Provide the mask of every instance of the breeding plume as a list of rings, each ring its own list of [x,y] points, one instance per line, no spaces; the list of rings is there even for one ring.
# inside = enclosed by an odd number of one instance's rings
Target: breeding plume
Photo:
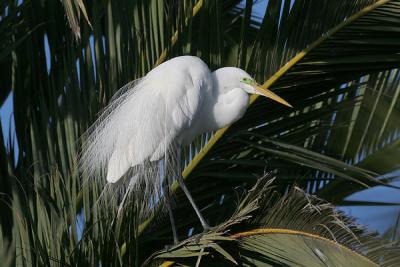
[[[239,68],[227,67],[211,72],[208,67],[201,59],[191,56],[181,56],[169,60],[150,71],[146,76],[123,87],[116,95],[102,114],[89,131],[89,136],[82,149],[81,166],[88,175],[92,176],[104,174],[109,183],[114,183],[121,179],[130,170],[147,162],[156,162],[162,160],[168,154],[172,147],[177,149],[177,174],[176,179],[191,203],[204,228],[208,228],[207,223],[201,214],[185,185],[181,176],[182,171],[180,165],[180,148],[185,145],[190,144],[195,137],[205,132],[217,130],[236,121],[242,117],[248,107],[250,94],[258,94],[272,99],[287,106],[291,105],[272,92],[259,86],[250,75]],[[167,205],[171,219],[175,243],[177,239],[170,205],[168,200]],[[130,185],[137,183],[139,175],[130,175]],[[169,196],[169,190],[164,192],[165,196]],[[146,181],[146,183],[153,183],[156,181]]]

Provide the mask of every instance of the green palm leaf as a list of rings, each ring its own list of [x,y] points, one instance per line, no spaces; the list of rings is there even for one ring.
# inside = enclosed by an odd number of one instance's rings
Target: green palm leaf
[[[193,237],[167,250],[154,254],[151,259],[156,262],[160,259],[168,259],[162,266],[176,266],[180,264],[192,266],[201,261],[202,265],[209,266],[215,266],[228,265],[233,263],[242,266],[333,266],[341,265],[364,266],[395,266],[399,260],[398,249],[389,245],[384,245],[385,241],[368,232],[354,223],[353,219],[346,216],[335,210],[334,207],[319,199],[311,196],[296,187],[281,197],[270,185],[272,183],[263,177],[248,193],[238,206],[242,213],[235,213],[228,222],[218,226],[212,231],[200,237]]]
[[[282,229],[259,229],[261,230],[242,234],[240,247],[244,263],[245,262],[244,266],[308,266],[344,266],[348,265],[355,266],[380,266],[357,253],[345,247],[343,247],[327,239],[323,239],[318,236],[311,235],[301,232],[290,231]]]
[[[391,14],[396,21],[398,5],[397,1],[378,1],[363,9],[330,30],[287,63],[275,74],[262,85],[276,90],[283,96],[288,95],[287,99],[296,106],[295,91],[302,91],[302,98],[311,98],[318,94],[326,94],[328,101],[332,97],[326,93],[332,90],[332,86],[337,86],[344,82],[349,81],[366,73],[383,69],[390,69],[400,63],[396,55],[400,49],[397,45],[388,50],[383,48],[392,45],[392,37],[378,35],[374,29],[378,28],[384,32],[396,31],[394,27],[385,26],[386,14]],[[201,160],[213,147],[216,142],[220,140],[228,129],[233,132],[255,128],[269,127],[268,121],[263,114],[269,114],[269,121],[283,119],[278,115],[297,116],[290,111],[277,107],[272,108],[265,100],[254,97],[252,101],[253,105],[242,120],[235,124],[231,130],[229,127],[219,130],[208,143],[191,162],[184,172],[184,176],[188,176]],[[365,51],[361,50],[359,45],[355,46],[352,41],[367,45],[370,44],[366,41],[374,38],[381,47]],[[356,61],[357,55],[361,56],[368,52],[375,53],[367,57],[363,57],[363,60],[373,60],[374,64],[367,64],[363,61]],[[322,102],[320,98],[315,104]],[[294,129],[298,124],[291,125]],[[340,42],[343,38],[347,42]],[[308,106],[298,108],[306,109]]]
[[[244,117],[233,125],[216,132],[213,136],[188,165],[183,173],[198,203],[203,206],[212,224],[222,221],[232,212],[229,202],[235,197],[231,187],[240,186],[249,186],[268,169],[275,170],[280,174],[280,179],[275,183],[285,186],[295,183],[314,193],[321,192],[326,199],[339,201],[349,194],[366,186],[377,186],[381,182],[372,179],[378,174],[333,159],[338,158],[349,162],[349,157],[339,156],[335,153],[331,157],[308,151],[302,147],[327,154],[329,153],[323,143],[334,144],[336,149],[349,144],[343,141],[338,144],[337,135],[329,135],[339,127],[347,127],[357,121],[355,117],[332,121],[332,117],[338,112],[348,113],[348,109],[357,109],[357,102],[368,103],[368,90],[374,91],[386,84],[392,84],[387,89],[396,95],[399,89],[391,71],[360,77],[366,74],[394,67],[399,61],[391,61],[392,56],[399,51],[400,47],[394,45],[393,50],[385,50],[387,46],[392,47],[391,37],[377,33],[359,25],[385,28],[384,32],[397,30],[386,25],[386,13],[392,14],[394,21],[397,16],[397,1],[379,1],[371,3],[363,3],[349,11],[359,10],[353,16],[335,26],[278,71],[266,84],[293,103],[297,110],[293,111],[276,105],[272,105],[263,99],[256,99]],[[369,47],[363,38],[374,39],[381,45],[380,49],[372,48],[370,52],[375,55],[376,63],[372,65],[354,61],[355,54],[364,55]],[[191,212],[190,206],[180,191],[176,197],[177,206],[175,210],[179,217]],[[333,187],[338,176],[354,183],[340,184],[339,189],[331,190],[327,194],[323,193],[324,187]],[[182,234],[192,225],[198,222],[194,219],[182,221],[179,227]],[[165,220],[165,224],[154,226],[146,220],[144,227],[152,226],[163,236],[171,233],[157,230],[167,227],[169,221]],[[222,196],[226,201],[221,207],[218,203]],[[352,43],[364,43],[365,50]],[[266,10],[275,10],[275,5],[271,3]],[[214,212],[216,208],[223,209],[223,213]],[[299,27],[296,23],[292,29],[286,31],[294,30]],[[349,42],[338,42],[338,40],[349,40]],[[358,90],[366,94],[355,94]],[[199,146],[193,146],[192,150],[196,150]],[[364,120],[360,114],[359,121]],[[297,108],[296,99],[300,102]],[[286,143],[289,139],[294,143]],[[308,168],[319,170],[314,172]],[[365,30],[360,33],[360,27]],[[389,59],[390,64],[384,63]]]
[[[376,175],[397,167],[398,139],[395,135],[398,123],[398,71],[392,68],[398,67],[398,1],[371,1],[286,0],[268,1],[265,18],[259,19],[252,15],[253,1],[247,0],[245,5],[238,5],[239,1],[127,1],[47,1],[31,0],[12,12],[17,21],[23,20],[23,27],[2,32],[10,22],[0,17],[0,36],[14,37],[13,42],[3,42],[7,56],[0,66],[4,76],[0,102],[13,90],[15,120],[19,158],[15,163],[13,152],[0,137],[0,200],[3,205],[1,210],[0,251],[1,263],[22,266],[40,265],[69,266],[82,265],[123,266],[139,266],[153,253],[171,243],[170,226],[161,201],[139,193],[133,194],[122,215],[117,217],[119,199],[108,195],[99,199],[103,188],[103,183],[80,183],[76,168],[77,140],[115,91],[126,82],[142,76],[154,66],[168,58],[185,54],[200,55],[212,69],[229,65],[244,67],[260,81],[269,80],[268,86],[290,100],[296,106],[294,111],[255,98],[245,118],[228,129],[200,137],[187,149],[185,174],[190,188],[212,225],[219,225],[215,234],[202,236],[203,247],[186,241],[199,254],[189,260],[211,263],[210,256],[227,263],[267,259],[272,261],[287,260],[287,254],[276,259],[269,250],[261,256],[249,252],[246,259],[236,254],[250,250],[252,239],[248,236],[237,239],[224,233],[225,228],[233,235],[256,229],[288,229],[320,236],[319,242],[333,239],[328,230],[343,233],[333,225],[315,232],[312,224],[297,217],[290,226],[287,222],[296,203],[284,214],[272,209],[273,203],[255,211],[255,196],[245,193],[267,169],[280,174],[274,184],[280,193],[295,183],[303,189],[339,203],[348,195],[365,187],[377,185]],[[177,189],[175,212],[181,239],[186,239],[189,228],[197,232],[198,223],[182,193]],[[376,254],[368,254],[354,242],[338,241],[345,246],[368,258],[377,262],[373,255],[384,257],[390,265],[390,257],[376,244]],[[255,237],[260,247],[271,239],[266,234]],[[306,234],[286,237],[298,241],[304,243]],[[247,195],[247,200],[237,207],[237,195]],[[300,203],[307,194],[302,193],[294,199]],[[186,255],[190,255],[183,246],[176,248]],[[16,1],[7,1],[6,5],[15,7]],[[275,223],[267,223],[266,218],[276,219]]]

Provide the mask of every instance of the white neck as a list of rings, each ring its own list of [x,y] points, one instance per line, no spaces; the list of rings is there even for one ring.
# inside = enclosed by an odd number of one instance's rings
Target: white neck
[[[250,77],[247,73],[240,69],[234,68],[222,68],[212,73],[212,86],[205,96],[199,116],[189,130],[191,132],[186,136],[190,136],[194,137],[205,132],[214,131],[222,128],[235,122],[243,116],[249,104],[249,95],[243,88],[243,84],[239,80],[244,77]],[[189,143],[193,140],[182,140],[184,145]]]
[[[213,116],[215,120],[216,126],[219,129],[224,127],[233,123],[239,119],[243,116],[248,106],[249,102],[249,94],[245,92],[242,88],[236,87],[231,87],[227,86],[224,82],[219,79],[217,73],[215,71],[213,74],[215,82],[215,88],[214,90],[218,92],[213,104]]]
[[[213,130],[217,130],[233,123],[243,116],[249,104],[249,94],[231,82],[228,77],[224,76],[223,72],[216,71],[212,73],[213,85],[212,93],[207,95],[203,106],[203,110],[201,113],[204,117],[202,124],[205,126],[203,130],[204,132]]]

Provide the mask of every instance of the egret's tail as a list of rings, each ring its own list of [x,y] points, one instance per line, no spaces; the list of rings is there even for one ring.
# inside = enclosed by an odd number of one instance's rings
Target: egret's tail
[[[78,159],[78,167],[80,171],[85,177],[92,178],[104,177],[107,173],[107,166],[114,151],[115,151],[116,143],[122,131],[127,129],[126,125],[129,123],[126,115],[130,105],[134,105],[135,96],[139,90],[140,91],[143,79],[139,79],[131,82],[122,87],[112,98],[109,105],[103,110],[98,118],[88,130],[83,135],[80,140],[80,153]]]
[[[176,171],[175,165],[175,156],[165,151],[170,146],[171,140],[167,139],[167,133],[173,132],[171,128],[172,122],[166,119],[168,108],[163,97],[155,93],[154,87],[149,85],[148,80],[144,78],[130,83],[119,90],[96,121],[81,138],[82,142],[78,165],[84,181],[92,181],[104,183],[106,176],[109,183],[105,188],[99,203],[107,205],[113,204],[117,208],[123,199],[123,207],[132,204],[139,213],[143,212],[142,216],[146,217],[145,212],[149,212],[162,201],[162,177],[172,177],[177,174],[165,174],[172,170]],[[167,161],[167,167],[158,163],[163,156]],[[159,107],[149,112],[149,107]],[[168,138],[172,138],[175,136],[170,134]],[[153,153],[158,155],[152,157]]]
[[[133,168],[121,179],[116,183],[108,183],[103,187],[103,191],[100,193],[95,205],[100,206],[102,209],[107,208],[115,211],[115,220],[132,212],[138,221],[139,222],[143,222],[155,213],[159,207],[164,207],[163,203],[164,199],[162,191],[162,182],[165,177],[163,165],[158,162],[153,162],[147,161],[147,162],[139,166]]]

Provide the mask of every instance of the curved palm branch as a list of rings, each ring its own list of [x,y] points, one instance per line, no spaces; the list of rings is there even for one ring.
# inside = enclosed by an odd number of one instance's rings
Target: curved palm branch
[[[324,14],[332,28],[311,44],[297,43],[288,36],[278,33],[295,31],[306,32],[299,29],[301,22],[291,25],[281,21],[283,29],[275,29],[278,35],[276,43],[287,43],[286,49],[279,52],[285,55],[294,54],[293,50],[307,46],[276,72],[263,84],[293,102],[296,110],[289,110],[269,103],[263,99],[253,98],[251,107],[243,118],[233,125],[217,131],[208,141],[192,159],[183,172],[197,201],[210,209],[222,195],[231,195],[233,186],[240,186],[244,183],[253,184],[266,168],[280,172],[280,181],[284,186],[295,181],[301,186],[315,193],[338,177],[367,186],[377,185],[381,182],[373,179],[377,174],[334,159],[347,159],[334,153],[331,157],[321,154],[309,152],[304,147],[326,153],[324,143],[332,144],[338,147],[337,140],[338,135],[329,135],[341,124],[352,123],[356,118],[352,116],[346,120],[334,120],[336,113],[356,109],[357,103],[364,99],[357,91],[378,90],[379,86],[390,83],[396,98],[399,90],[393,75],[377,72],[393,68],[399,64],[398,54],[400,47],[393,44],[393,36],[397,28],[387,24],[387,20],[396,21],[399,16],[399,1],[386,1],[360,2],[356,7],[338,6],[354,13],[345,20],[346,12],[339,21],[336,14]],[[190,213],[188,204],[178,195],[178,214]],[[271,2],[266,12],[271,12],[285,9],[285,5],[277,6]],[[258,69],[266,65],[261,62],[248,62],[248,69]],[[281,15],[290,19],[290,15],[296,17],[296,7],[300,9],[300,5],[292,7],[291,13]],[[261,40],[255,40],[252,56],[259,51]],[[341,191],[323,195],[332,201]],[[360,189],[360,186],[352,186],[346,195]],[[315,33],[306,35],[310,38],[323,29],[316,27]],[[142,224],[142,230],[151,225],[151,220]],[[196,222],[186,221],[182,229]],[[318,170],[318,172],[311,172],[302,166]],[[200,148],[195,144],[190,151],[195,151]],[[374,60],[374,64],[366,64],[365,60]],[[278,64],[282,63],[286,57],[281,57]],[[291,144],[285,144],[285,140],[291,140]],[[341,146],[346,146],[348,142],[343,141]],[[275,58],[280,55],[275,50]],[[376,44],[371,48],[369,42]],[[260,30],[260,37],[265,32]],[[389,35],[380,32],[393,33]],[[218,187],[218,192],[212,189]],[[215,218],[215,213],[209,216]],[[350,156],[355,157],[354,152]]]
[[[364,74],[393,68],[399,65],[400,59],[397,55],[400,47],[393,45],[392,34],[381,36],[378,32],[394,33],[396,29],[384,23],[389,19],[385,16],[391,14],[395,20],[399,16],[397,10],[399,6],[398,1],[382,0],[369,5],[328,31],[320,38],[308,46],[282,67],[264,83],[263,87],[277,90],[280,94],[285,96],[296,105],[296,101],[291,100],[291,94],[298,90],[302,90],[302,97],[312,97],[318,93],[322,93],[344,82],[354,80],[355,77],[360,77]],[[270,106],[256,96],[251,99],[252,106],[243,119],[234,125],[234,131],[256,127],[267,123],[263,114],[269,114],[264,109]],[[184,177],[189,176],[193,170],[230,128],[229,126],[216,132],[185,169],[183,173]],[[370,40],[376,43],[381,47],[368,50]],[[293,113],[290,109],[282,113]],[[373,52],[368,56],[364,55],[369,52]],[[388,46],[392,49],[384,49]],[[361,49],[364,44],[365,50]],[[379,28],[379,32],[374,29]],[[374,64],[365,64],[369,62]],[[314,89],[315,86],[319,92]]]
[[[123,216],[116,219],[118,199],[112,198],[103,199],[106,204],[97,202],[103,188],[98,185],[80,187],[75,170],[76,140],[117,88],[127,82],[143,75],[164,58],[188,53],[200,55],[213,69],[225,65],[240,65],[261,80],[271,76],[310,44],[322,36],[323,42],[309,51],[269,87],[296,103],[296,110],[285,110],[257,99],[243,119],[225,131],[211,147],[201,152],[202,158],[187,176],[189,185],[200,205],[204,207],[211,225],[224,225],[238,209],[242,219],[252,212],[244,207],[236,209],[237,192],[251,187],[266,167],[280,174],[275,183],[279,191],[294,183],[309,192],[321,194],[330,187],[323,195],[330,199],[340,198],[353,191],[339,183],[337,177],[364,183],[370,186],[377,184],[370,178],[398,163],[389,160],[378,169],[371,169],[370,157],[379,156],[380,146],[390,139],[389,150],[396,142],[393,134],[398,116],[398,70],[390,70],[398,64],[398,35],[390,35],[398,26],[398,1],[371,1],[287,0],[269,1],[265,17],[259,21],[251,15],[252,0],[248,0],[245,7],[236,6],[239,1],[100,1],[88,3],[87,15],[93,28],[83,20],[79,22],[81,41],[71,38],[70,29],[65,22],[65,8],[59,0],[49,1],[30,1],[34,6],[20,13],[29,27],[46,23],[18,46],[8,67],[13,67],[13,84],[16,130],[20,154],[16,163],[12,161],[13,156],[0,141],[2,160],[0,167],[2,185],[8,182],[13,201],[9,203],[12,217],[1,209],[2,218],[12,218],[10,225],[1,224],[0,243],[7,244],[11,235],[10,250],[0,255],[14,255],[3,262],[28,266],[34,263],[38,265],[140,265],[148,255],[170,243],[170,228],[162,209],[149,212],[159,203],[149,202],[147,196],[134,194]],[[181,192],[176,191],[178,226],[181,238],[186,238],[188,229],[198,226]],[[267,226],[247,220],[226,226],[233,234]],[[223,247],[215,246],[210,255],[219,255],[229,261],[244,260]],[[188,150],[187,164],[210,138],[209,134],[197,140]],[[354,156],[370,148],[373,153],[364,158]],[[328,36],[322,34],[338,26],[344,26]],[[79,1],[73,1],[75,14],[79,14]],[[236,250],[239,243],[232,239],[230,243]],[[378,134],[369,135],[369,130],[377,128]],[[353,13],[361,15],[349,22]],[[220,235],[223,240],[234,238]],[[334,159],[344,159],[347,165]]]
[[[200,237],[193,237],[169,249],[153,254],[149,261],[167,260],[161,266],[175,266],[180,264],[193,266],[201,262],[202,266],[215,266],[228,265],[233,263],[242,266],[319,266],[334,265],[371,266],[395,266],[399,260],[398,245],[389,245],[382,239],[355,224],[354,220],[335,210],[333,206],[315,197],[308,195],[298,188],[294,188],[282,196],[270,186],[271,182],[262,177],[249,192],[239,205],[238,209],[241,213],[236,213],[226,222],[221,225],[217,226],[215,230]]]

